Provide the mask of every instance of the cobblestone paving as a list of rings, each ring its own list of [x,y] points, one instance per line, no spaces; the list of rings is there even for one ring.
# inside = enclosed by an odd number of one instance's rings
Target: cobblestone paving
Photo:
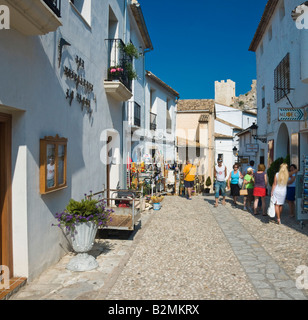
[[[299,274],[295,273],[298,266],[308,266],[308,228],[307,221],[304,228],[301,227],[299,222],[294,218],[290,218],[287,204],[284,208],[281,220],[282,220],[282,224],[278,225],[271,219],[267,216],[263,217],[262,214],[255,216],[248,212],[242,210],[244,206],[240,205],[237,209],[233,208],[228,203],[226,207],[229,211],[242,225],[246,230],[267,252],[276,262],[285,273],[295,282]],[[308,290],[302,290],[306,297],[308,297]]]
[[[264,247],[251,235],[235,217],[235,216],[229,213],[233,209],[223,207],[212,211],[219,225],[222,229],[231,245],[234,252],[242,265],[252,284],[253,284],[261,299],[305,299],[304,293],[296,288],[296,283],[268,253]],[[277,233],[277,229],[273,230],[273,233]],[[276,225],[279,229],[282,226]],[[242,212],[242,214],[247,214],[247,212]],[[278,230],[279,232],[284,230]]]
[[[66,300],[120,300],[163,300],[185,299],[190,300],[205,299],[214,300],[305,299],[308,295],[308,291],[298,290],[294,284],[298,275],[295,271],[299,265],[308,265],[308,227],[301,229],[295,220],[287,218],[286,212],[282,219],[282,225],[271,224],[268,217],[256,216],[240,208],[232,208],[229,203],[225,206],[213,207],[214,198],[199,196],[190,201],[180,197],[166,197],[161,210],[142,214],[141,227],[129,238],[112,238],[97,240],[92,253],[99,263],[99,268],[90,272],[78,273],[69,271],[64,268],[73,254],[68,254],[59,263],[42,274],[39,278],[25,286],[10,299],[15,300],[57,299]]]
[[[105,299],[148,299],[152,300],[171,299],[258,299],[258,296],[217,223],[205,204],[203,198],[195,198],[191,201],[181,198],[165,198],[162,210],[157,213],[143,236],[142,241],[125,267],[118,280]]]

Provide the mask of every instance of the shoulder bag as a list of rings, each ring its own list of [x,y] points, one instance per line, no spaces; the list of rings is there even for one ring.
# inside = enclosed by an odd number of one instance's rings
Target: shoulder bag
[[[248,191],[246,187],[245,189],[245,184],[243,179],[242,188],[240,191],[240,195],[243,196],[247,196],[248,195]]]

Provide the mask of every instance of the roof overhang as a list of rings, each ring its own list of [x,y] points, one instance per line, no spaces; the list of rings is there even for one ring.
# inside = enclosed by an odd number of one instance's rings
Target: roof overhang
[[[150,71],[146,71],[146,76],[153,80],[154,81],[162,87],[164,88],[170,93],[178,99],[180,98],[179,93],[172,88],[156,76],[151,72]]]
[[[249,51],[255,52],[257,49],[264,35],[268,25],[276,8],[278,3],[279,3],[279,0],[269,0],[266,5],[265,9],[260,22],[258,26],[257,30],[251,43],[249,49]]]
[[[135,0],[133,0],[130,6],[132,12],[140,32],[145,45],[145,49],[152,50],[153,50],[153,47],[145,21],[140,4]]]

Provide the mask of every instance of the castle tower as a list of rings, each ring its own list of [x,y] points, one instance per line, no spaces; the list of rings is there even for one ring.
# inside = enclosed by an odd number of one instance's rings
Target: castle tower
[[[229,106],[234,103],[234,100],[236,96],[235,93],[235,87],[236,83],[229,79],[225,82],[223,79],[221,82],[217,81],[215,81],[215,102],[221,104]]]

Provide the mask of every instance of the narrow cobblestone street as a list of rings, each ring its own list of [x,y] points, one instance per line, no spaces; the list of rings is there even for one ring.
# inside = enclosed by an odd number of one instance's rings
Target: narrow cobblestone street
[[[190,201],[180,197],[165,197],[161,211],[150,211],[143,214],[138,229],[128,238],[120,234],[109,237],[103,236],[97,240],[92,253],[100,264],[98,269],[84,273],[75,273],[64,269],[73,254],[66,255],[59,263],[42,274],[39,278],[23,287],[10,300],[266,300],[271,299],[302,300],[308,298],[308,290],[300,290],[296,288],[297,266],[308,265],[308,227],[301,228],[298,222],[288,216],[286,206],[282,219],[282,225],[277,225],[261,215],[255,216],[243,210],[241,205],[236,208],[231,207],[231,199],[225,206],[213,207],[214,197],[196,196]]]

